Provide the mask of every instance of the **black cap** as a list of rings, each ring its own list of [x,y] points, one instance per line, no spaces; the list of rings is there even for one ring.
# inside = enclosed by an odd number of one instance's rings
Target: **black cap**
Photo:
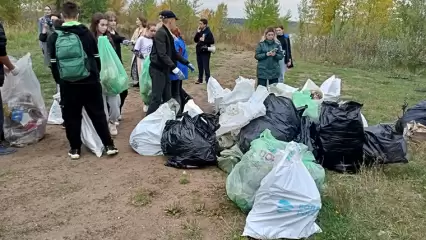
[[[179,20],[173,12],[169,10],[164,10],[159,13],[160,19],[169,19],[176,18],[174,19]]]

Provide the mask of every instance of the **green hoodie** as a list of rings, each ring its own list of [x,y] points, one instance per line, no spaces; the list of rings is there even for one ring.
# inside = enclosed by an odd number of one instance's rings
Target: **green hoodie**
[[[255,55],[255,59],[258,60],[257,71],[257,75],[258,79],[275,79],[279,78],[280,74],[280,68],[279,61],[284,58],[284,54],[281,49],[280,44],[272,40],[264,40],[258,44]],[[267,53],[274,49],[278,49],[275,56],[267,56]]]

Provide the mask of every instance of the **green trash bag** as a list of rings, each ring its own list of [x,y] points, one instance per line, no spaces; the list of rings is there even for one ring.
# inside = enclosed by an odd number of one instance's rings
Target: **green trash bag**
[[[226,185],[226,191],[228,196],[243,212],[248,213],[253,206],[255,194],[259,187],[262,179],[272,170],[275,160],[280,158],[281,153],[279,150],[285,149],[287,143],[275,139],[272,135],[270,130],[266,129],[262,133],[259,138],[252,141],[250,149],[247,153],[243,155],[242,160],[236,164],[227,178]]]
[[[149,73],[150,61],[150,56],[148,56],[144,61],[142,66],[142,70],[139,79],[140,94],[144,103],[149,106],[150,97],[152,89],[152,81],[151,77]]]
[[[98,40],[99,58],[100,56],[101,66],[100,77],[104,92],[109,95],[115,95],[119,94],[128,89],[129,79],[125,70],[122,64],[113,47],[107,37],[108,36],[99,36]]]
[[[292,99],[296,108],[307,106],[302,116],[307,116],[314,120],[319,120],[319,104],[311,98],[311,92],[309,91],[297,91],[293,93],[293,95]]]
[[[306,149],[306,150],[303,155],[302,161],[304,165],[307,169],[314,180],[319,191],[322,191],[324,187],[325,177],[325,171],[323,167],[315,162],[315,158],[312,152],[308,151],[307,152],[307,148],[304,144],[304,148],[301,149]]]
[[[220,157],[218,157],[218,167],[225,172],[229,174],[237,163],[242,159],[243,154],[239,148],[238,145],[234,145],[232,148],[224,150],[220,153]]]

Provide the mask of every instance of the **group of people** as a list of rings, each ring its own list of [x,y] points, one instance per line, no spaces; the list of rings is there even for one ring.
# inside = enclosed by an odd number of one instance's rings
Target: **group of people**
[[[171,11],[165,10],[159,13],[160,23],[149,23],[144,17],[138,17],[136,22],[138,26],[131,39],[127,40],[117,32],[117,16],[112,12],[94,14],[89,28],[78,22],[79,12],[78,5],[70,1],[63,4],[61,14],[52,14],[51,7],[45,6],[45,16],[39,19],[39,33],[40,46],[60,92],[62,112],[66,134],[70,144],[69,156],[73,159],[80,159],[82,141],[80,136],[82,120],[82,110],[85,109],[92,122],[95,129],[105,147],[106,154],[111,156],[118,154],[118,150],[115,146],[112,137],[118,134],[117,127],[122,116],[122,108],[128,94],[128,89],[116,95],[107,95],[102,86],[100,76],[102,65],[99,57],[98,38],[102,36],[107,37],[117,56],[122,63],[121,45],[133,45],[133,55],[131,69],[131,78],[135,87],[139,87],[139,79],[143,64],[146,59],[150,57],[149,74],[152,80],[151,102],[143,107],[147,115],[156,111],[160,105],[173,98],[180,102],[182,112],[184,103],[191,98],[182,87],[182,80],[188,79],[188,70],[195,71],[194,67],[188,60],[188,55],[185,43],[181,32],[176,25],[177,16]],[[258,61],[257,73],[258,77],[258,85],[266,85],[284,81],[285,70],[293,66],[289,36],[283,33],[283,26],[275,28],[268,28],[256,49],[255,57]],[[198,28],[194,38],[198,68],[198,77],[196,84],[207,82],[210,77],[210,61],[211,53],[215,51],[215,41],[206,19],[200,19]],[[0,26],[0,87],[4,79],[4,71],[16,75],[20,72],[9,60],[6,53],[6,38],[2,24]],[[0,154],[11,154],[14,150],[0,145]],[[4,137],[1,126],[0,131],[3,141]],[[4,116],[0,116],[1,124]]]

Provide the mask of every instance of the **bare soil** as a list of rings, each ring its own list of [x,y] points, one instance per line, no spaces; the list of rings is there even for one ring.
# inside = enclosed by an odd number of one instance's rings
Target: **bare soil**
[[[244,223],[244,217],[227,199],[225,189],[225,174],[215,167],[199,170],[186,170],[188,177],[184,177],[183,171],[164,166],[165,159],[160,157],[141,157],[129,147],[129,137],[131,132],[143,116],[140,97],[136,89],[131,89],[125,105],[123,118],[115,142],[120,151],[118,156],[111,158],[106,157],[98,158],[85,149],[80,160],[72,161],[67,158],[68,143],[65,136],[65,131],[59,126],[49,126],[45,139],[34,145],[19,149],[17,154],[0,157],[0,239],[65,239],[70,240],[107,239],[239,239],[239,229]],[[215,77],[226,87],[232,87],[233,81],[240,74],[234,69],[240,69],[242,65],[247,65],[246,59],[252,59],[251,54],[235,53],[233,57],[223,57],[214,70]],[[205,112],[213,110],[206,101],[207,95],[205,85],[194,85],[191,80],[185,84],[185,89],[194,97],[195,101]]]

